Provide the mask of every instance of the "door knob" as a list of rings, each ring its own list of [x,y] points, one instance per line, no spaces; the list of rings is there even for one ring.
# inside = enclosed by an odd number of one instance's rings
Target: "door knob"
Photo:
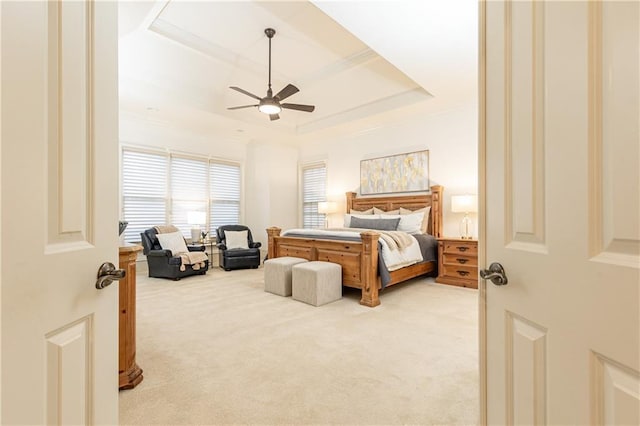
[[[104,262],[100,267],[98,271],[96,285],[96,289],[102,289],[107,286],[111,284],[115,280],[119,280],[125,277],[126,273],[125,269],[117,269],[113,264],[109,262]]]
[[[484,269],[480,271],[480,277],[483,279],[487,280],[487,279],[491,280],[493,284],[500,286],[508,284],[508,280],[506,275],[504,269],[500,263],[494,262],[489,267],[489,269]]]

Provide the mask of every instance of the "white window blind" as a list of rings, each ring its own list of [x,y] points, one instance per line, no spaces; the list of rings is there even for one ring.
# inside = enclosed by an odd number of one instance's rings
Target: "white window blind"
[[[225,163],[218,163],[212,162],[210,165],[210,209],[209,213],[210,221],[210,226],[209,231],[213,236],[216,230],[219,226],[239,223],[240,213],[241,175],[239,166]]]
[[[126,242],[140,241],[140,233],[151,226],[166,223],[167,171],[168,156],[164,155],[127,150],[123,150],[122,160],[122,183],[123,205],[123,218],[130,223],[124,232]]]
[[[188,212],[204,212],[206,217],[208,198],[208,161],[171,156],[171,169],[170,173],[171,195],[171,224],[177,227],[186,238],[191,238],[191,227],[198,227],[205,231],[207,223],[195,224],[188,224]]]
[[[241,182],[241,168],[239,164],[161,153],[146,152],[124,147],[122,155],[122,174],[123,220],[130,222],[125,233],[125,242],[139,242],[141,232],[153,226],[171,224],[177,227],[187,239],[191,237],[190,229],[197,224],[203,230],[211,230],[214,237],[216,227],[228,224],[238,224],[240,220]],[[204,212],[207,223],[196,224],[188,224],[188,212]]]
[[[325,215],[318,213],[318,203],[326,200],[326,164],[316,164],[303,167],[302,172],[302,214],[303,228],[320,228],[324,227],[325,221]]]

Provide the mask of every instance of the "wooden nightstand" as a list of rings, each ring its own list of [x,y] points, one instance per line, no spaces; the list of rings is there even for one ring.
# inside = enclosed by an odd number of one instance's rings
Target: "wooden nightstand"
[[[477,240],[473,240],[453,238],[442,238],[438,240],[438,276],[435,282],[473,288],[478,288],[478,249]]]

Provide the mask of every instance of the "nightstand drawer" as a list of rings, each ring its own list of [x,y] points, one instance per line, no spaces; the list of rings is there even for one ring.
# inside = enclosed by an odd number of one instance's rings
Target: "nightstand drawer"
[[[477,256],[470,256],[459,254],[453,254],[444,252],[443,257],[443,263],[449,265],[459,265],[472,266],[477,267]]]
[[[444,244],[444,253],[459,254],[470,255],[468,256],[477,257],[477,242],[457,241],[445,241]]]
[[[441,276],[470,280],[477,281],[478,274],[478,270],[477,266],[469,266],[457,265],[443,264],[441,272],[439,270]]]

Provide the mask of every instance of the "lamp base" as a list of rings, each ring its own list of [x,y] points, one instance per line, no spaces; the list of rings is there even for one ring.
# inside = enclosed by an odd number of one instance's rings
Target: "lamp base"
[[[200,241],[201,232],[200,228],[192,228],[191,231],[191,241],[192,243],[196,243]]]
[[[460,229],[461,239],[472,239],[473,237],[472,232],[473,234],[473,223],[471,219],[469,218],[467,214],[466,213],[460,224],[459,231]]]

